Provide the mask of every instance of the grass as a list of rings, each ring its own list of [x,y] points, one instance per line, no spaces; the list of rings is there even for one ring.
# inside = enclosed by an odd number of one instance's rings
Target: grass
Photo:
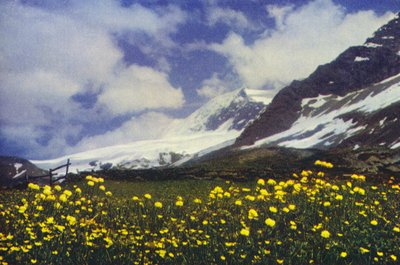
[[[2,193],[0,197],[0,264],[312,264],[397,264],[400,251],[400,187],[393,177],[379,183],[355,174],[347,179],[334,179],[329,176],[331,164],[321,161],[315,164],[327,173],[302,171],[284,180],[260,179],[256,182],[235,183],[218,180],[211,181],[195,180],[149,182],[128,182],[108,181],[90,176],[84,181],[62,187],[40,187],[31,183],[28,190]]]

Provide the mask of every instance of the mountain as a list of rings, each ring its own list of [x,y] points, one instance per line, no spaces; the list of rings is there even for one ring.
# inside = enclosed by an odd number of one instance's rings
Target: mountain
[[[356,149],[362,146],[371,146],[375,145],[384,146],[395,149],[400,147],[400,20],[398,15],[377,31],[361,46],[350,47],[330,63],[320,66],[306,79],[299,81],[294,81],[279,92],[261,115],[241,133],[235,143],[236,147],[247,148],[244,146],[278,146],[300,148],[312,148],[327,149],[337,147],[351,147]]]
[[[271,101],[267,91],[263,90],[255,90],[244,88],[215,97],[183,120],[177,120],[167,131],[166,136],[191,135],[202,132],[215,131],[227,131],[234,130],[239,131],[243,129],[259,115]]]
[[[163,167],[176,163],[182,163],[194,156],[198,157],[210,152],[232,144],[239,135],[241,131],[263,111],[270,100],[267,91],[246,89],[242,88],[219,96],[213,99],[184,119],[177,120],[170,125],[161,139],[139,141],[82,152],[49,160],[37,160],[31,162],[43,168],[51,168],[64,163],[69,157],[72,163],[70,171],[86,171],[115,168],[124,169],[137,169]]]
[[[10,156],[0,156],[0,187],[12,187],[18,185],[22,181],[23,183],[25,174],[32,176],[43,175],[49,173],[39,168],[27,160],[22,158]]]

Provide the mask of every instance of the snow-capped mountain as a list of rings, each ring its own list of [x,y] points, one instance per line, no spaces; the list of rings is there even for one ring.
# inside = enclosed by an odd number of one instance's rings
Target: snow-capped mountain
[[[212,99],[185,119],[177,120],[168,128],[162,139],[140,141],[86,151],[50,160],[31,161],[41,168],[52,168],[64,163],[69,158],[72,164],[71,171],[83,171],[113,168],[134,169],[160,167],[183,162],[194,156],[199,156],[234,143],[234,142],[246,125],[253,121],[266,106],[269,102],[271,97],[267,91],[259,90],[239,89]]]
[[[173,136],[192,135],[200,132],[219,131],[228,131],[233,130],[240,131],[256,118],[270,102],[271,98],[268,91],[262,90],[255,90],[243,88],[219,96],[212,99],[200,108],[183,120],[178,120],[167,130],[166,134],[168,137]]]
[[[259,118],[246,128],[234,144],[243,148],[247,146],[279,146],[301,148],[320,148],[324,149],[343,146],[357,148],[361,146],[381,145],[394,149],[400,147],[400,18],[398,16],[377,31],[373,37],[368,39],[363,45],[349,48],[330,63],[320,66],[306,79],[293,82],[279,92]]]

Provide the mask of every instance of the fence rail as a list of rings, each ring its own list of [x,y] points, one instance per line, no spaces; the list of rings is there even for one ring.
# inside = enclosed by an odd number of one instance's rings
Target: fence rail
[[[25,173],[25,179],[27,185],[31,179],[32,180],[44,178],[49,178],[49,185],[51,186],[56,182],[63,179],[66,179],[68,175],[69,171],[69,166],[71,165],[70,160],[71,159],[67,159],[67,163],[59,166],[55,168],[51,169],[49,169],[49,173],[47,174],[35,176],[30,176]],[[57,178],[53,179],[53,175],[54,176],[58,175],[58,173],[54,171],[56,171],[63,168],[66,168],[65,175],[61,176]]]

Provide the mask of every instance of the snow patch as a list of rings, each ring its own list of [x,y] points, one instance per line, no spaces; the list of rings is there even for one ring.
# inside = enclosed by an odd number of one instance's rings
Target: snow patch
[[[310,98],[303,99],[301,104],[302,108],[307,107],[305,106],[313,108],[318,108],[322,106],[327,102],[327,98],[331,97],[331,95],[319,95],[318,97]],[[312,102],[314,103],[309,103]]]
[[[387,117],[385,117],[385,118],[379,121],[379,125],[381,128],[383,124],[384,124],[387,119]]]
[[[395,39],[395,37],[393,36],[383,36],[380,38],[385,39]]]
[[[15,179],[25,175],[25,173],[28,171],[26,169],[22,171],[13,176],[12,178]]]
[[[384,46],[381,44],[379,44],[371,42],[368,42],[364,44],[365,47],[370,48],[376,48]]]
[[[394,149],[399,148],[400,146],[400,141],[398,141],[398,142],[390,146],[392,147],[389,148]]]
[[[356,62],[369,61],[371,59],[367,57],[361,57],[357,56],[356,58],[355,56],[354,62]]]
[[[16,172],[19,172],[19,169],[24,165],[20,163],[14,163],[14,166],[16,170]]]

